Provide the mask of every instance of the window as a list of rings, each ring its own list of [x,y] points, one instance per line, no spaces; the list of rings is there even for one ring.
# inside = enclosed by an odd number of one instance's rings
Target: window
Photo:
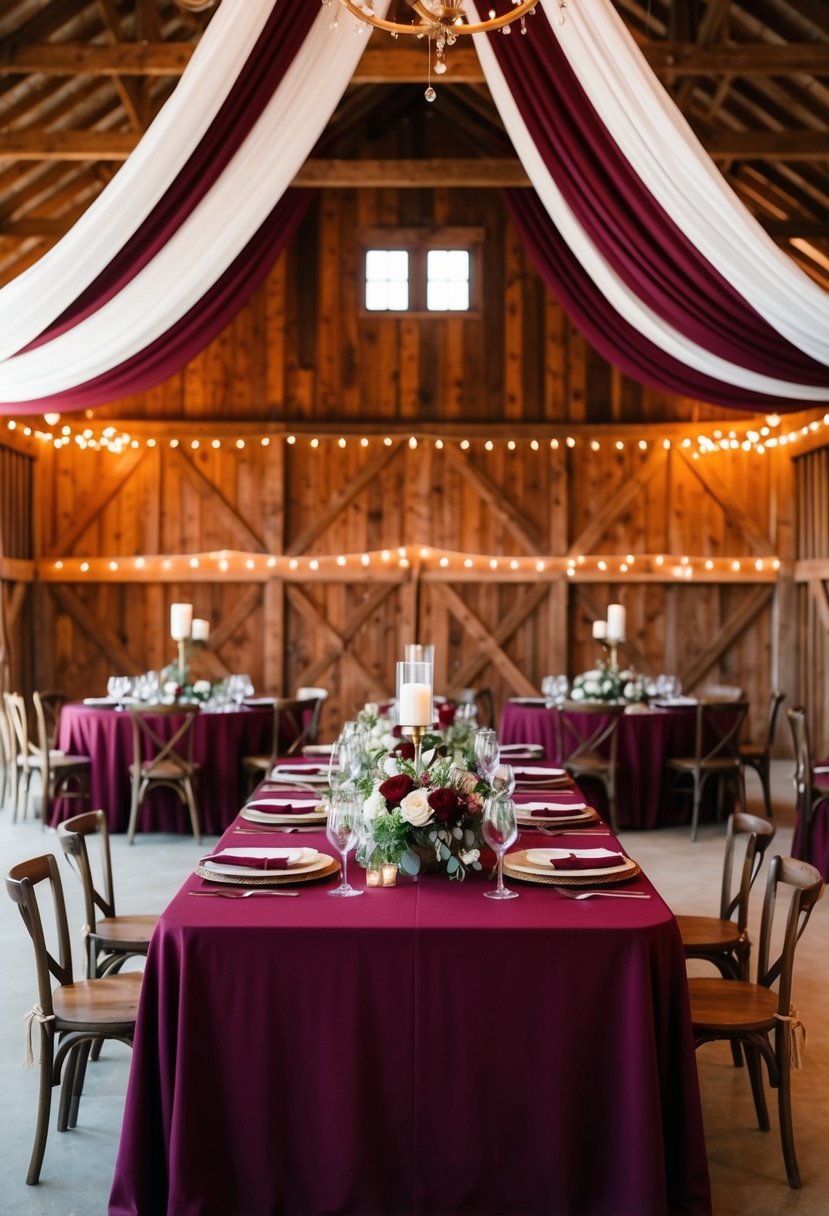
[[[365,255],[364,307],[366,312],[384,312],[426,316],[443,313],[472,313],[480,309],[480,249],[484,239],[484,230],[479,228],[444,228],[435,230],[419,229],[372,229],[363,231],[360,236]]]
[[[365,307],[370,311],[406,311],[409,307],[409,251],[398,249],[369,249],[366,253]]]

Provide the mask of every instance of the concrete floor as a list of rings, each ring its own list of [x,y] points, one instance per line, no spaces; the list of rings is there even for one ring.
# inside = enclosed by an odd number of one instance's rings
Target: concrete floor
[[[829,900],[820,903],[797,952],[795,998],[809,1035],[804,1067],[793,1079],[795,1133],[804,1188],[794,1193],[788,1188],[781,1155],[774,1102],[770,1101],[771,1133],[758,1132],[745,1071],[733,1069],[728,1050],[718,1043],[701,1048],[698,1058],[715,1216],[825,1216],[829,1211],[829,1112],[825,1096],[829,1089]],[[24,1182],[32,1141],[37,1099],[37,1072],[23,1072],[24,1014],[36,999],[30,946],[15,906],[0,892],[0,1117],[0,1216],[104,1216],[115,1159],[129,1065],[129,1050],[118,1044],[108,1046],[100,1062],[90,1068],[77,1129],[64,1135],[55,1132],[55,1103],[40,1186],[30,1189]],[[723,832],[722,826],[702,827],[698,843],[691,845],[687,828],[622,834],[625,847],[642,865],[676,913],[715,914],[719,901]],[[201,852],[190,838],[158,836],[140,838],[132,849],[121,836],[112,840],[119,912],[161,912]],[[56,837],[31,821],[13,825],[8,811],[0,812],[0,872],[18,860],[57,848]],[[792,816],[791,764],[778,761],[774,773],[777,836],[772,850],[786,854],[790,848]],[[61,860],[71,927],[83,922],[79,885]],[[762,813],[759,786],[750,774],[748,791],[751,810]],[[759,898],[752,905],[759,914]]]

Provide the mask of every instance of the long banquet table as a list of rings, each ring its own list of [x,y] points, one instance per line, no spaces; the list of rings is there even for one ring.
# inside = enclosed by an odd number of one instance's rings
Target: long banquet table
[[[485,878],[456,883],[435,874],[345,901],[328,898],[332,882],[301,886],[298,898],[206,899],[187,895],[210,885],[192,873],[162,915],[147,958],[121,1141],[110,1201],[109,1216],[315,1216],[324,1214],[439,1216],[704,1216],[711,1208],[683,955],[673,916],[644,875],[632,883],[652,899],[570,901],[550,887],[520,885],[521,898],[499,905],[483,898]],[[222,845],[309,844],[331,852],[323,834],[242,836],[229,829]],[[519,842],[525,847],[546,841],[534,831]]]
[[[244,794],[240,757],[270,751],[273,726],[273,708],[265,706],[241,708],[227,712],[200,711],[194,724],[193,759],[201,765],[197,793],[202,830],[208,834],[220,834],[234,817]],[[105,810],[110,831],[127,831],[130,807],[130,768],[133,752],[132,723],[128,712],[73,703],[62,707],[57,746],[67,753],[91,756],[90,796],[93,807]],[[139,831],[160,830],[187,833],[191,831],[187,809],[173,792],[163,789],[150,792],[139,813]],[[181,723],[179,717],[157,718],[154,724],[164,738]],[[52,826],[78,809],[58,799],[53,809]]]
[[[668,801],[663,798],[663,771],[667,757],[694,755],[696,715],[691,708],[648,708],[624,713],[618,724],[616,803],[617,822],[620,828],[641,829],[690,822],[692,803],[690,793],[677,795]],[[502,743],[535,743],[544,746],[548,761],[561,764],[557,726],[558,709],[542,704],[522,704],[510,702],[504,706],[499,735]],[[590,793],[601,811],[607,810],[603,791],[594,781],[590,786]],[[711,805],[704,804],[702,817],[711,813]]]

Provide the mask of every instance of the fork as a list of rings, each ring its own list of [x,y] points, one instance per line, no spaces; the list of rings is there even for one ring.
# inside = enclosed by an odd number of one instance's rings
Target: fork
[[[298,826],[284,826],[264,825],[259,829],[238,827],[233,829],[234,833],[241,834],[251,834],[258,835],[269,834],[303,832],[312,832],[322,830],[319,827],[307,826],[302,827]]]
[[[587,891],[574,891],[562,886],[556,886],[556,890],[560,895],[573,900],[585,900],[594,897],[604,897],[643,900],[651,899],[650,893],[640,892],[619,892],[599,890]]]
[[[232,899],[242,899],[251,896],[296,897],[301,893],[297,891],[284,891],[260,888],[241,891],[214,891],[194,890],[188,891],[188,895],[202,897],[212,897]]]
[[[535,825],[526,828],[522,825],[523,830],[534,830],[548,836],[573,835],[604,836],[608,836],[612,834],[609,830],[595,829],[570,829],[566,828],[554,829],[547,828],[541,825]]]

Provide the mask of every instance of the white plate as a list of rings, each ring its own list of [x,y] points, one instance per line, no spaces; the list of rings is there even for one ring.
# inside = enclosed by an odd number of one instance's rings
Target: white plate
[[[207,860],[200,863],[206,871],[220,875],[246,877],[257,877],[309,873],[326,867],[331,861],[330,856],[312,849],[263,848],[223,848],[222,853],[238,856],[246,856],[278,858],[284,857],[290,860],[286,869],[273,871]],[[296,864],[290,864],[291,857],[296,859]]]
[[[314,808],[307,813],[288,813],[280,814],[278,810],[269,812],[250,807],[243,808],[240,814],[242,818],[254,823],[284,826],[294,823],[324,823],[327,817],[325,810],[318,810],[315,804],[309,804]]]
[[[261,809],[267,807],[272,807],[276,808],[290,806],[294,806],[298,803],[307,803],[309,811],[316,808],[319,804],[316,795],[312,793],[307,797],[302,796],[303,792],[299,791],[293,797],[281,796],[268,797],[264,796],[251,798],[245,805],[245,809]]]
[[[521,779],[536,779],[541,780],[547,778],[560,778],[568,776],[567,772],[564,768],[535,766],[534,767],[520,766],[514,766],[514,774]]]
[[[115,699],[108,696],[103,696],[101,697],[88,697],[83,699],[83,704],[92,707],[111,707],[118,703]]]
[[[242,705],[249,707],[273,707],[276,702],[276,698],[268,696],[253,696],[243,698]]]
[[[563,876],[593,877],[622,873],[630,868],[631,860],[617,851],[602,848],[590,849],[560,849],[532,849],[525,851],[524,860],[510,863],[514,868],[524,870],[529,873],[548,875],[557,873]],[[612,866],[600,866],[593,868],[568,869],[564,867],[557,871],[554,862],[558,859],[564,860],[571,855],[581,858],[620,856],[620,864]]]
[[[328,771],[314,771],[320,766],[311,766],[307,769],[298,765],[293,767],[276,766],[270,774],[271,778],[283,781],[295,780],[300,783],[315,785],[328,785],[329,781]]]
[[[683,696],[679,696],[674,698],[663,697],[652,700],[650,705],[661,708],[673,708],[692,707],[698,704],[697,698]]]
[[[583,801],[563,802],[546,800],[521,803],[515,803],[516,815],[529,815],[534,811],[547,811],[565,813],[578,813],[589,809]]]
[[[302,748],[302,755],[310,757],[330,757],[334,750],[335,745],[331,743],[321,744],[307,745]]]

